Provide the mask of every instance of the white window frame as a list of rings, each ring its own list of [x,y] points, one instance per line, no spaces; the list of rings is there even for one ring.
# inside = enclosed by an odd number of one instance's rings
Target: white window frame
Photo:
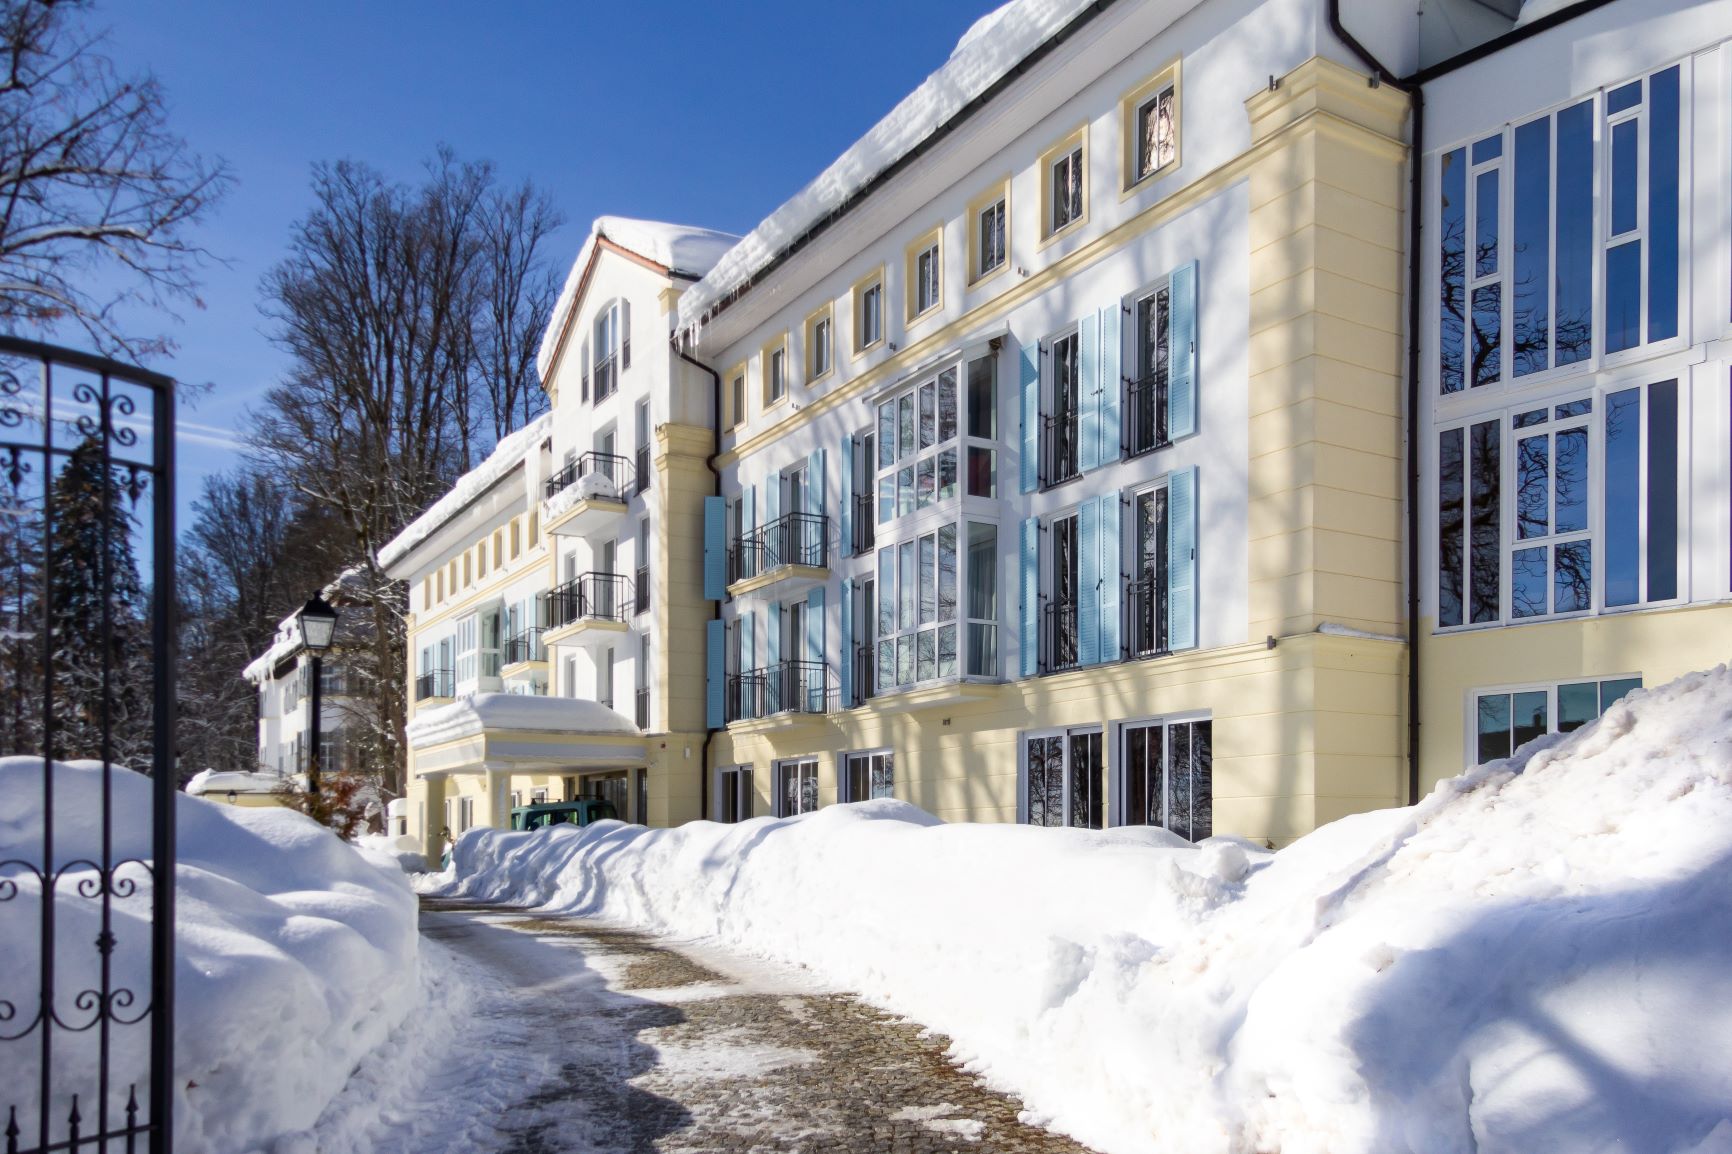
[[[1170,790],[1171,727],[1202,722],[1211,723],[1211,775],[1213,767],[1213,713],[1204,709],[1122,719],[1111,724],[1108,774],[1110,825],[1114,827],[1171,829],[1170,824],[1154,827],[1128,821],[1125,806],[1129,792],[1125,779],[1128,767],[1123,751],[1126,732],[1133,729],[1158,726],[1167,731],[1163,736],[1162,768],[1164,788]],[[1170,808],[1163,803],[1163,816],[1169,824],[1171,819]],[[1213,826],[1213,794],[1211,790],[1211,830]]]
[[[875,800],[871,797],[853,797],[853,770],[856,759],[865,759],[869,762],[866,770],[869,783],[871,776],[870,759],[877,758],[885,759],[890,781],[890,793],[884,796],[894,798],[896,783],[894,760],[896,754],[891,747],[847,751],[840,755],[839,762],[841,769],[838,784],[838,791],[841,801],[848,803]]]
[[[773,780],[775,788],[774,805],[776,818],[786,818],[817,811],[822,806],[818,798],[818,759],[814,754],[803,757],[780,759],[773,762]],[[784,812],[786,796],[785,774],[791,770],[803,778],[805,766],[810,766],[812,785],[809,809],[806,804],[808,800],[804,787],[798,790],[799,802],[794,814]]]
[[[1562,686],[1590,683],[1598,685],[1625,680],[1636,680],[1638,684],[1635,689],[1645,688],[1644,676],[1640,671],[1561,678],[1549,681],[1522,682],[1471,687],[1465,691],[1463,709],[1463,769],[1472,769],[1481,764],[1478,759],[1478,700],[1484,696],[1509,695],[1544,691],[1547,695],[1547,735],[1559,733],[1558,691]],[[1514,743],[1512,719],[1511,754],[1518,748]],[[1604,715],[1603,705],[1595,720]]]
[[[1073,726],[1050,727],[1018,731],[1015,749],[1017,768],[1017,823],[1023,825],[1029,825],[1027,746],[1028,740],[1061,737],[1066,739],[1063,748],[1065,778],[1063,820],[1058,827],[1044,826],[1038,828],[1092,828],[1085,826],[1072,826],[1070,821],[1073,794],[1072,781],[1074,770],[1071,762],[1069,737],[1091,733],[1099,734],[1102,742],[1101,807],[1103,827],[1108,824],[1111,798],[1111,764],[1114,760],[1107,745],[1109,737],[1108,727],[1099,723]]]

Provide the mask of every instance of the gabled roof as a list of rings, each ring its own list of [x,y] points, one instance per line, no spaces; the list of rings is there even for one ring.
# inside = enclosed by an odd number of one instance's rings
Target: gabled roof
[[[601,250],[608,249],[634,256],[669,278],[697,281],[710,271],[718,259],[741,239],[735,235],[698,227],[612,216],[597,217],[572,266],[545,331],[537,356],[537,369],[544,383],[571,320],[571,316]]]

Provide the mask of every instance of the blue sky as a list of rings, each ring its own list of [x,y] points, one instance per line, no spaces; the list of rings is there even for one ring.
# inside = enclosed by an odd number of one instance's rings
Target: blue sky
[[[745,232],[819,171],[946,58],[955,41],[996,0],[876,0],[869,4],[814,4],[785,0],[642,0],[627,4],[430,0],[344,4],[326,0],[183,0],[143,3],[101,0],[94,20],[111,31],[109,50],[123,68],[151,68],[169,91],[174,128],[202,152],[227,159],[238,181],[231,195],[198,233],[203,244],[226,263],[205,270],[202,311],[184,310],[183,324],[149,321],[179,342],[177,356],[151,366],[213,388],[182,416],[180,489],[183,527],[202,477],[235,462],[231,443],[252,405],[285,368],[257,308],[259,280],[284,251],[291,224],[309,207],[309,167],[318,160],[360,159],[408,182],[439,143],[449,143],[463,158],[493,160],[508,182],[530,177],[549,192],[569,220],[551,250],[562,274],[595,216],[614,213]]]

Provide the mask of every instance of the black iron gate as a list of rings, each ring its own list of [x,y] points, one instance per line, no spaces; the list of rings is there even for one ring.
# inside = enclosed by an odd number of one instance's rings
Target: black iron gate
[[[178,784],[174,745],[174,384],[168,377],[75,351],[0,336],[0,753],[0,919],[0,1129],[6,1154],[46,1154],[50,1151],[169,1151],[172,1144],[175,794]]]

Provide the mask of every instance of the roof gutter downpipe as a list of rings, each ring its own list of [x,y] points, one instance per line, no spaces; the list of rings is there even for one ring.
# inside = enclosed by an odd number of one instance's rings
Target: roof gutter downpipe
[[[712,426],[713,438],[712,451],[706,459],[706,465],[713,477],[717,494],[721,493],[721,478],[718,463],[722,450],[722,382],[717,371],[688,354],[685,350],[679,333],[675,331],[670,340],[673,350],[680,359],[708,374],[712,383]],[[710,755],[713,740],[718,730],[706,726],[706,734],[702,748],[700,774],[700,820],[708,820],[710,815]],[[713,603],[712,620],[719,620],[721,616],[721,601]]]
[[[1614,0],[1582,0],[1429,67],[1421,68],[1407,77],[1396,77],[1348,31],[1341,21],[1340,0],[1328,0],[1328,21],[1333,34],[1371,70],[1376,80],[1407,92],[1411,98],[1412,116],[1408,218],[1409,281],[1408,288],[1407,439],[1408,443],[1406,484],[1408,597],[1408,804],[1418,803],[1420,792],[1418,745],[1420,732],[1419,597],[1419,551],[1421,478],[1419,461],[1420,405],[1420,282],[1423,203],[1422,159],[1424,152],[1424,84],[1608,4]]]
[[[1328,21],[1333,34],[1371,70],[1374,83],[1387,84],[1407,93],[1411,99],[1410,182],[1408,213],[1408,250],[1407,325],[1408,331],[1406,399],[1407,475],[1406,479],[1407,655],[1407,803],[1416,804],[1420,795],[1419,748],[1420,725],[1419,598],[1420,470],[1419,462],[1420,268],[1422,185],[1422,159],[1424,148],[1424,103],[1422,87],[1395,76],[1346,29],[1340,18],[1340,0],[1328,0]]]

